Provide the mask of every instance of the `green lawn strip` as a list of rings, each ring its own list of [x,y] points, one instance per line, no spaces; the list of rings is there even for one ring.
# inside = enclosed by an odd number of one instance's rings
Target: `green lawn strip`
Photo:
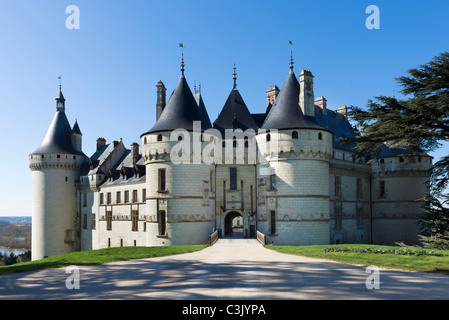
[[[187,245],[183,246],[144,247],[122,247],[108,248],[96,250],[77,252],[61,255],[51,257],[29,262],[24,262],[6,266],[0,266],[0,274],[6,274],[31,271],[42,269],[63,267],[71,265],[95,265],[118,261],[165,256],[192,252],[204,249],[208,245]]]
[[[431,250],[443,254],[443,256],[425,256],[403,255],[387,253],[366,253],[344,252],[325,252],[324,248],[336,247],[345,248],[343,247],[360,248],[376,248],[397,249],[398,247],[348,244],[349,245],[327,245],[305,246],[280,246],[266,245],[265,247],[282,253],[298,255],[309,257],[325,259],[346,263],[369,266],[370,265],[393,269],[434,273],[449,275],[449,250]]]

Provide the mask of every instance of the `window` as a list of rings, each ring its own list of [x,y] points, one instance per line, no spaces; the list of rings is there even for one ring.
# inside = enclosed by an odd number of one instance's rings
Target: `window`
[[[125,203],[129,203],[129,191],[127,190],[123,193],[125,193],[125,200],[124,198]]]
[[[183,139],[183,135],[179,135],[178,137],[178,141],[182,141]]]
[[[271,234],[275,234],[276,232],[276,222],[275,211],[271,211],[270,214],[270,220],[271,230]]]
[[[87,193],[83,193],[83,207],[86,207],[87,205]]]
[[[245,136],[244,139],[244,147],[247,148],[248,148],[249,143],[248,142],[248,137]]]
[[[270,175],[270,190],[276,190],[276,176],[277,175],[274,174]]]
[[[162,136],[160,133],[157,137],[157,141],[162,141]]]
[[[100,205],[103,205],[104,203],[104,194],[102,193],[100,193]]]
[[[166,212],[162,210],[158,212],[157,223],[158,221],[158,231],[160,236],[165,236],[166,234]]]
[[[132,197],[132,202],[134,203],[138,202],[138,197],[137,190],[133,190]]]
[[[342,207],[340,206],[336,207],[335,208],[335,217],[334,215],[335,222],[335,229],[337,230],[341,230],[342,228]]]
[[[230,169],[230,190],[237,190],[237,168],[233,167],[231,168]]]
[[[298,139],[298,132],[297,131],[293,131],[292,134],[292,139]]]
[[[379,197],[381,198],[385,198],[386,196],[385,181],[380,181],[379,184]]]
[[[404,162],[404,158],[402,157],[400,157],[399,160],[399,162],[403,163]]]
[[[166,169],[159,169],[159,190],[157,191],[166,191]]]
[[[335,180],[334,193],[335,197],[340,197],[341,195],[341,177],[339,176],[335,176]]]
[[[112,230],[112,211],[106,211],[106,230]]]
[[[108,192],[107,195],[107,204],[111,204],[111,192]]]
[[[357,178],[356,183],[356,198],[358,199],[362,199],[363,197],[362,180],[361,178]]]
[[[269,134],[266,135],[266,140],[267,142],[271,141],[271,135]]]
[[[117,191],[116,196],[116,203],[119,204],[121,203],[121,192],[119,191]]]
[[[146,202],[146,189],[143,189],[142,192],[142,201],[145,202]]]
[[[83,229],[87,229],[87,214],[83,214]]]
[[[96,217],[95,213],[92,213],[92,221],[91,228],[92,230],[96,230]]]
[[[321,140],[322,140],[322,134],[320,131],[318,134],[318,139]]]
[[[133,210],[132,213],[132,231],[138,231],[138,212],[137,210]]]

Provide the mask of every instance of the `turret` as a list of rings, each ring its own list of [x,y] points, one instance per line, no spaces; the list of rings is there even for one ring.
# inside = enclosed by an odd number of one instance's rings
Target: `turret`
[[[313,98],[307,96],[300,100],[300,92],[312,75],[302,72],[301,87],[296,78],[291,62],[290,71],[262,127],[257,136],[258,147],[268,164],[259,163],[258,178],[258,229],[267,236],[267,243],[286,245],[293,244],[297,245],[324,244],[329,243],[329,163],[332,153],[332,133],[315,122],[315,118],[307,117],[312,112],[306,108],[304,115],[302,106],[313,107]]]
[[[170,98],[153,127],[141,135],[142,145],[142,155],[146,168],[147,221],[146,244],[152,246],[207,243],[209,235],[214,227],[213,214],[214,207],[207,190],[209,183],[210,172],[214,166],[196,162],[193,155],[196,145],[202,146],[201,135],[209,126],[204,122],[204,118],[184,75],[184,63],[182,62],[181,76]],[[196,221],[195,232],[191,231],[192,221]]]
[[[77,251],[79,246],[77,207],[76,184],[79,178],[86,157],[81,150],[80,141],[76,135],[80,135],[80,131],[74,134],[65,114],[65,101],[61,89],[56,99],[57,103],[56,113],[41,144],[29,157],[29,166],[32,172],[32,260],[37,260],[46,257]]]

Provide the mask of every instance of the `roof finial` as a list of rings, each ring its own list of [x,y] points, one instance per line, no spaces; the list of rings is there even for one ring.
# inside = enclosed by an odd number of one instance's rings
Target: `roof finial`
[[[59,88],[61,92],[61,86],[62,88],[61,81],[62,77],[60,76],[58,77],[59,81]]]
[[[233,76],[234,83],[233,88],[235,89],[237,86],[236,81],[237,77],[235,76],[237,75],[236,72],[235,62],[234,64],[234,69],[233,67],[234,71]]]
[[[201,83],[199,80],[199,86],[198,91],[201,95]]]
[[[179,43],[179,47],[181,47],[182,53],[181,68],[181,72],[183,77],[184,75],[184,70],[185,70],[184,68],[185,64],[184,66],[183,54],[183,50],[184,46],[183,43]]]
[[[293,61],[292,48],[293,44],[291,40],[289,40],[289,43],[291,47],[291,52],[290,65],[290,69],[293,70]]]

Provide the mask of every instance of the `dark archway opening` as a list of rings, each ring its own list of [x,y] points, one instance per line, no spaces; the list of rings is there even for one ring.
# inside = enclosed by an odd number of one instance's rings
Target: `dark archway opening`
[[[225,218],[225,237],[240,238],[244,238],[243,218],[241,214],[237,212],[234,211],[227,214]]]

